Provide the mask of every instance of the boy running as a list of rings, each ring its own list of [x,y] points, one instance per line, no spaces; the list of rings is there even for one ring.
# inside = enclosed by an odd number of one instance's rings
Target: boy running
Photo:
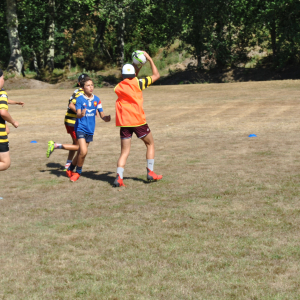
[[[0,171],[3,171],[9,168],[11,160],[10,159],[8,138],[6,130],[6,125],[5,121],[11,123],[16,129],[19,125],[18,122],[12,119],[12,118],[8,112],[8,98],[7,94],[3,89],[4,83],[4,79],[3,72],[0,68]]]
[[[73,183],[78,180],[82,172],[82,168],[86,155],[87,155],[89,143],[93,141],[93,137],[95,129],[95,122],[97,111],[98,109],[100,116],[105,122],[109,122],[111,119],[110,115],[105,117],[100,99],[97,96],[93,94],[94,86],[93,81],[88,77],[84,79],[82,89],[83,87],[84,94],[78,97],[76,103],[76,113],[77,119],[74,127],[79,146],[79,149],[76,156],[73,160],[67,171],[67,175]],[[76,172],[73,172],[75,168],[76,166]]]
[[[8,104],[11,105],[21,105],[22,107],[26,104],[23,102],[19,102],[8,99],[7,100]],[[7,123],[6,124],[6,131],[8,135],[10,132],[10,130]]]
[[[118,98],[116,102],[116,126],[120,127],[121,149],[121,153],[117,165],[117,175],[113,185],[115,187],[125,186],[123,182],[123,174],[127,159],[129,155],[130,151],[132,134],[135,133],[139,139],[143,140],[147,148],[146,154],[147,164],[147,178],[149,181],[162,179],[162,175],[158,175],[153,172],[155,151],[153,137],[149,127],[146,121],[145,114],[143,108],[143,98],[142,91],[161,77],[151,57],[144,51],[145,56],[150,63],[153,75],[142,79],[137,78],[140,69],[137,66],[129,64],[125,64],[122,69],[122,74],[123,80],[115,88],[115,93],[117,94]]]
[[[52,153],[56,149],[61,149],[68,150],[69,152],[66,164],[65,165],[65,171],[67,170],[71,163],[75,153],[79,148],[74,128],[76,121],[76,109],[75,107],[76,103],[76,99],[84,93],[82,87],[85,78],[88,78],[88,75],[83,73],[78,78],[78,83],[79,89],[76,89],[72,95],[69,100],[68,107],[65,117],[64,123],[67,131],[71,136],[73,144],[61,144],[53,142],[52,140],[48,142],[48,147],[46,155],[48,159]]]

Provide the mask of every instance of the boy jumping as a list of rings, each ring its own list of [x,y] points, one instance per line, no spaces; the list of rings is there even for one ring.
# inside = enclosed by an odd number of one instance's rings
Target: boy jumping
[[[7,134],[6,129],[6,125],[5,121],[11,123],[16,129],[19,125],[18,122],[14,120],[11,116],[8,111],[8,97],[6,92],[2,89],[4,85],[4,79],[3,72],[0,68],[0,171],[3,171],[9,168],[11,163],[9,151],[9,143]]]

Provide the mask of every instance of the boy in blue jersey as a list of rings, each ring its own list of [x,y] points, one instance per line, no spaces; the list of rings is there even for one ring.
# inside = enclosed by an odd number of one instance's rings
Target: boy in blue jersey
[[[77,155],[73,160],[67,171],[67,175],[70,179],[73,182],[77,181],[81,175],[82,169],[83,164],[88,151],[88,147],[89,143],[93,141],[93,137],[95,129],[95,121],[97,110],[98,110],[100,116],[105,122],[109,122],[111,119],[110,115],[105,117],[100,99],[95,95],[93,94],[94,86],[93,81],[88,77],[84,80],[83,87],[84,94],[78,97],[76,101],[76,113],[77,117],[75,125],[75,130],[79,146],[79,149]],[[73,172],[75,168],[75,163],[77,160],[76,172]]]

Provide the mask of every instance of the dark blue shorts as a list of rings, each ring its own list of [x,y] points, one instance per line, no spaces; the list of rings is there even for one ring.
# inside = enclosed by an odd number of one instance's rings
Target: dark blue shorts
[[[8,152],[9,150],[9,143],[7,142],[3,143],[0,143],[0,152]]]
[[[79,139],[83,139],[81,138],[86,139],[84,140],[88,143],[93,141],[93,135],[86,134],[83,132],[78,131],[76,132],[77,140]]]

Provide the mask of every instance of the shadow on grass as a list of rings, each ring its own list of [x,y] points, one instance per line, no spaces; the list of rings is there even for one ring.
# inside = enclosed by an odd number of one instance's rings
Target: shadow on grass
[[[82,176],[93,180],[108,182],[109,184],[113,185],[114,180],[117,173],[113,172],[107,171],[103,173],[99,173],[99,171],[83,171]],[[45,165],[48,167],[46,168],[52,168],[50,169],[42,170],[39,172],[49,172],[49,173],[58,177],[66,177],[67,179],[66,173],[64,170],[64,165],[62,165],[58,163],[49,163]],[[146,180],[140,178],[134,177],[124,177],[124,180],[128,180],[130,179],[136,181],[142,182],[145,184],[151,183]]]
[[[158,85],[170,85],[185,84],[208,83],[242,82],[255,81],[285,80],[288,79],[300,79],[300,73],[299,66],[289,66],[281,69],[277,69],[270,67],[262,67],[251,68],[237,67],[229,69],[223,69],[217,68],[209,70],[200,70],[195,67],[191,67],[184,70],[176,70],[171,72],[168,76],[162,77],[154,84]]]

